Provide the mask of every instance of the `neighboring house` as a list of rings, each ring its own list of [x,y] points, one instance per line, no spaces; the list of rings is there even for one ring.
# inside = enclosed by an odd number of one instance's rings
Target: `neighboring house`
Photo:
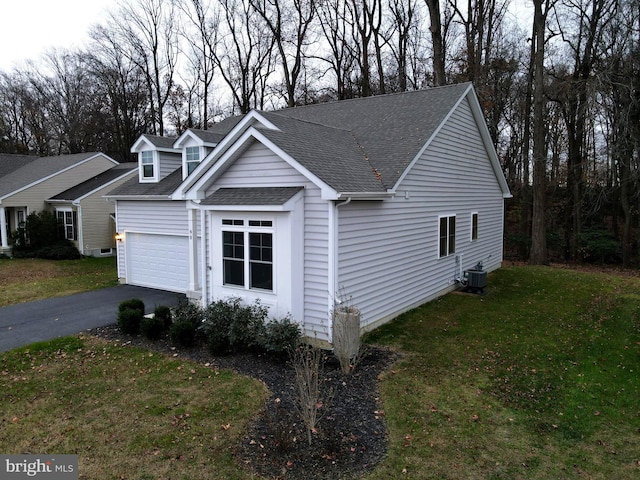
[[[47,200],[64,191],[96,176],[119,164],[105,154],[93,152],[49,157],[28,157],[20,155],[0,155],[0,253],[10,253],[10,241],[11,235],[30,213],[52,209]],[[105,202],[104,209],[108,210],[111,206]]]
[[[133,177],[138,175],[138,165],[133,163],[124,163],[115,166],[71,188],[48,199],[47,203],[51,206],[64,230],[65,238],[73,242],[81,254],[88,256],[96,256],[113,255],[115,251],[115,209],[113,203],[105,201],[104,194]]]
[[[234,295],[250,302],[259,299],[278,318],[288,314],[303,327],[305,335],[327,342],[332,342],[331,310],[343,296],[362,311],[362,327],[370,330],[402,313],[456,288],[461,272],[482,261],[487,271],[497,269],[502,262],[504,198],[511,197],[472,85],[465,84],[266,112],[256,111],[218,123],[210,133],[191,130],[174,140],[142,136],[131,150],[138,153],[140,175],[107,195],[116,203],[117,228],[122,238],[118,245],[118,272],[122,282],[182,292],[204,304]],[[201,159],[198,164],[187,148],[198,145]]]

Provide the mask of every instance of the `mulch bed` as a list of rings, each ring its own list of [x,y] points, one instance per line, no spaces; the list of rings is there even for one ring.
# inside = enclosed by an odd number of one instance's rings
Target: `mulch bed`
[[[265,383],[271,393],[263,409],[249,426],[236,450],[237,461],[252,472],[271,479],[334,479],[359,475],[372,469],[385,457],[387,449],[387,430],[378,391],[378,376],[394,362],[397,356],[393,351],[367,346],[365,353],[352,373],[346,375],[341,372],[339,364],[331,355],[326,358],[322,374],[322,388],[325,393],[325,402],[320,409],[322,416],[309,444],[307,438],[307,432],[297,408],[297,395],[294,370],[287,358],[279,358],[264,354],[251,353],[233,354],[222,357],[214,357],[201,345],[188,349],[174,348],[167,337],[153,342],[140,335],[134,336],[122,334],[115,325],[90,330],[90,334],[109,340],[133,345],[202,363],[207,363],[253,377]]]

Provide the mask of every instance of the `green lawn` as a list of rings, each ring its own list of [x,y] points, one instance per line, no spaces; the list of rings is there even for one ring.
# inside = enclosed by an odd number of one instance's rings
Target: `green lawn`
[[[640,479],[640,279],[541,267],[507,267],[490,274],[487,296],[453,293],[410,312],[372,333],[368,341],[396,348],[403,356],[381,379],[381,397],[389,429],[389,454],[365,480],[405,478],[418,479]],[[243,428],[258,411],[266,393],[260,382],[193,363],[107,343],[91,338],[67,338],[0,355],[0,452],[79,453],[81,478],[110,479],[184,478],[201,479],[252,478],[231,456]]]
[[[90,256],[79,260],[67,260],[57,261],[37,259],[0,259],[0,307],[18,303],[65,295],[117,285],[116,258],[112,257],[96,258]]]

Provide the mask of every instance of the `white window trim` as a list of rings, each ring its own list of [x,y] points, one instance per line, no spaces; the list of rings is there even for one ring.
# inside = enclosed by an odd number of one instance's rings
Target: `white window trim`
[[[469,237],[471,242],[477,242],[479,237],[479,215],[477,211],[473,211],[475,212],[471,212],[470,221],[470,234],[469,232],[470,237]],[[476,233],[476,238],[474,238],[474,229],[473,225],[474,221],[473,221],[475,216],[477,224]]]
[[[445,218],[449,219],[453,217],[454,219],[454,223],[457,231],[457,218],[456,214],[444,214],[438,216],[437,230],[438,234],[437,249],[437,257],[440,259],[448,258],[456,253],[456,240],[458,234],[454,233],[454,240],[453,251],[449,251],[449,238],[451,232],[447,231],[447,252],[445,255],[441,255],[440,240],[441,242],[441,233],[440,229],[441,221],[444,217]],[[449,221],[447,221],[447,230],[449,225]]]
[[[58,219],[58,213],[64,213],[63,226],[64,231],[64,235],[66,240],[75,241],[75,239],[78,236],[77,227],[73,220],[73,209],[69,207],[60,207],[55,209],[56,213],[56,219]],[[71,225],[72,229],[72,238],[67,238],[67,232],[66,213],[71,213],[72,217],[72,221]]]
[[[200,164],[204,157],[203,147],[195,145],[189,145],[184,148],[182,153],[183,167],[183,179],[190,175],[188,169],[189,163],[196,163],[195,161],[187,161],[187,150],[190,148],[198,148],[198,159],[197,164],[195,168]]]
[[[154,183],[158,182],[159,176],[159,153],[154,150],[146,150],[139,152],[138,156],[139,168],[139,179],[140,183]],[[144,177],[143,163],[142,162],[143,154],[149,151],[152,155],[152,162],[154,176],[150,177]]]
[[[235,289],[245,292],[250,291],[250,292],[263,293],[277,295],[276,275],[277,269],[277,248],[276,227],[276,219],[272,217],[268,218],[261,215],[240,216],[232,214],[221,216],[219,227],[221,232],[227,231],[232,232],[240,232],[244,233],[244,256],[243,260],[244,274],[244,286],[229,284],[224,284],[224,269],[223,264],[224,258],[222,253],[215,261],[220,263],[220,267],[222,274],[222,284],[224,288]],[[271,234],[272,246],[272,289],[270,290],[255,288],[250,288],[250,256],[249,233],[267,233]],[[255,226],[250,226],[249,221],[271,221],[271,227]],[[222,224],[222,219],[243,220],[244,225],[230,225]]]

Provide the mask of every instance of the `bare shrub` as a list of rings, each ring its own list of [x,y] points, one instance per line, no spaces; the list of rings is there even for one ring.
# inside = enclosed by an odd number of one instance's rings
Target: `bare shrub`
[[[304,345],[292,351],[292,361],[295,372],[295,380],[297,392],[297,406],[307,431],[307,436],[308,442],[311,446],[312,440],[312,435],[316,430],[316,426],[322,417],[321,408],[325,411],[333,396],[333,391],[323,391],[321,376],[323,368],[325,356],[323,351],[316,347]]]

